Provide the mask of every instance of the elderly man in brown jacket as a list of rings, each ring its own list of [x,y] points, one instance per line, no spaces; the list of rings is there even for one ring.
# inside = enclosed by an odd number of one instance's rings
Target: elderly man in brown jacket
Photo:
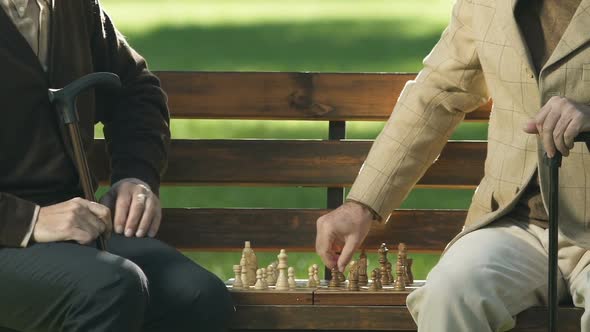
[[[544,151],[552,158],[557,148],[565,156],[560,181],[560,213],[559,266],[561,273],[560,296],[572,296],[576,307],[590,308],[590,185],[590,155],[584,144],[572,142],[578,133],[590,130],[590,0],[457,0],[449,27],[424,62],[424,68],[414,81],[408,82],[398,101],[390,119],[374,144],[343,206],[318,220],[316,249],[328,266],[337,266],[342,270],[366,235],[373,219],[385,221],[436,158],[453,131],[466,114],[492,98],[494,102],[489,124],[488,149],[484,177],[474,195],[463,231],[450,243],[440,261],[428,276],[426,285],[409,296],[407,303],[420,331],[503,331],[515,326],[514,316],[528,307],[547,303],[547,211],[548,175],[541,163]],[[582,331],[590,331],[589,310],[582,316]]]
[[[165,166],[170,135],[166,97],[156,77],[148,71],[144,60],[126,43],[96,0],[0,0],[0,108],[2,115],[0,126],[0,328],[24,331],[223,331],[232,308],[228,293],[222,281],[172,248],[154,239],[160,225],[161,209],[158,197],[160,174]],[[50,104],[47,93],[49,88],[59,88],[84,75],[96,71],[111,71],[121,76],[123,88],[115,93],[98,89],[79,97],[80,123],[85,149],[91,147],[95,122],[103,122],[112,167],[111,188],[98,204],[79,198],[82,194],[74,164],[70,156],[71,147],[57,114]],[[112,214],[115,232],[107,243],[109,252],[100,252],[92,244],[98,235],[110,233]]]

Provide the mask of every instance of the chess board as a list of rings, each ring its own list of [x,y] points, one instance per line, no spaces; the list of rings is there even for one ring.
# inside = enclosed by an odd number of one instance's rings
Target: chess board
[[[257,290],[252,287],[237,289],[233,289],[234,278],[227,280],[226,284],[231,293],[236,305],[343,305],[366,306],[405,306],[406,296],[419,287],[424,285],[424,280],[416,280],[413,284],[406,286],[406,291],[394,291],[392,286],[384,286],[383,289],[376,291],[370,291],[367,286],[361,287],[361,291],[353,291],[347,290],[346,285],[335,288],[329,288],[327,282],[323,280],[319,287],[309,288],[305,286],[307,281],[303,279],[297,279],[297,288],[285,291],[278,291],[272,286],[264,290]]]

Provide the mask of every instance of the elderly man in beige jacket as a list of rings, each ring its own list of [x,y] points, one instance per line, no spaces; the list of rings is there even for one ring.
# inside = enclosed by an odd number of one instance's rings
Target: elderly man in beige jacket
[[[590,308],[590,254],[590,154],[583,143],[572,142],[579,132],[590,131],[590,36],[590,0],[456,0],[450,24],[435,47],[424,61],[424,67],[415,80],[408,82],[398,101],[390,119],[374,144],[350,192],[347,203],[318,220],[316,250],[327,265],[343,269],[365,237],[373,220],[385,221],[436,158],[453,131],[466,114],[492,98],[494,102],[489,124],[488,151],[484,177],[474,195],[463,231],[450,243],[437,266],[429,273],[426,285],[409,296],[407,303],[420,331],[504,331],[515,326],[515,315],[528,307],[547,303],[547,249],[548,245],[547,212],[548,175],[541,163],[545,151],[551,158],[558,149],[564,156],[559,192],[560,198],[559,280],[560,296],[572,296],[575,306]],[[582,331],[590,331],[590,320],[587,311],[582,318]]]

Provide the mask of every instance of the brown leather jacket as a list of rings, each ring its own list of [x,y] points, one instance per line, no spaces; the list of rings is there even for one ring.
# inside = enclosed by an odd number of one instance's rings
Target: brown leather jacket
[[[128,46],[96,0],[56,0],[52,9],[48,67],[48,73],[43,70],[37,57],[4,11],[0,10],[0,138],[0,246],[18,246],[30,225],[36,205],[48,205],[80,195],[81,191],[75,169],[68,154],[69,142],[56,112],[50,105],[47,94],[48,88],[60,88],[88,73],[99,71],[109,71],[120,75],[124,87],[116,91],[97,90],[82,95],[77,99],[81,130],[87,151],[92,143],[95,123],[100,121],[104,124],[107,147],[111,156],[112,182],[128,177],[136,177],[148,183],[158,193],[160,176],[166,164],[170,134],[166,97],[157,78],[148,70],[144,59]]]

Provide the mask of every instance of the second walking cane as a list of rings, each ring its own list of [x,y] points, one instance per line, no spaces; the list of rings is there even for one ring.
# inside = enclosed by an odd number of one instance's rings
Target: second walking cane
[[[81,185],[84,192],[85,199],[93,202],[97,201],[95,195],[86,154],[83,145],[80,133],[78,113],[76,107],[76,98],[81,92],[98,85],[110,87],[120,87],[121,83],[117,74],[102,72],[87,75],[73,82],[61,89],[49,89],[49,99],[54,105],[67,129],[72,148],[74,162],[78,171]],[[97,248],[100,250],[106,250],[106,243],[103,236],[99,236],[97,240]]]

